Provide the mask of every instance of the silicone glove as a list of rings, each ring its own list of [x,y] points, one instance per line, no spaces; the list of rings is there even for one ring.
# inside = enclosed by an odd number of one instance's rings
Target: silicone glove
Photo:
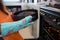
[[[11,22],[3,23],[1,25],[1,35],[4,36],[10,33],[12,33],[16,32],[25,27],[30,25],[31,19],[32,21],[32,16],[28,16],[23,19],[15,22]],[[23,20],[26,20],[26,22],[23,22]]]

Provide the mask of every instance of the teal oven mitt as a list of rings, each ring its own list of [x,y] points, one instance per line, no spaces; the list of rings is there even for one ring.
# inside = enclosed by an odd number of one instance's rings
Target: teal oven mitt
[[[1,25],[1,35],[3,36],[7,36],[5,35],[9,34],[19,31],[19,30],[25,28],[23,27],[29,26],[32,19],[32,16],[28,16],[23,19],[15,22],[11,22],[3,23]],[[26,22],[23,22],[23,20],[26,20]]]

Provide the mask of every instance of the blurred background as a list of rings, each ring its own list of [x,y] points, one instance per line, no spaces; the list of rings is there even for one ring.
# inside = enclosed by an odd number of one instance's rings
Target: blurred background
[[[59,27],[60,25],[57,25],[57,24],[60,24],[60,18],[59,17],[60,17],[60,14],[59,13],[60,13],[60,0],[3,0],[3,2],[7,7],[10,12],[15,13],[15,12],[21,11],[21,10],[26,10],[26,9],[36,9],[39,12],[37,14],[38,14],[38,20],[34,22],[34,24],[32,24],[31,26],[19,31],[20,34],[22,35],[22,37],[27,40],[57,40],[57,39],[60,40],[59,38],[60,38],[60,36],[58,34],[60,34],[60,30],[59,30]],[[55,33],[56,36],[53,35]],[[47,17],[49,17],[47,18]],[[56,21],[56,20],[58,20]],[[48,20],[49,19],[49,20]],[[57,26],[56,25],[57,25]],[[58,30],[58,31],[57,30]],[[51,32],[52,31],[52,32]],[[53,36],[52,36],[53,35]],[[57,38],[58,37],[58,38]]]

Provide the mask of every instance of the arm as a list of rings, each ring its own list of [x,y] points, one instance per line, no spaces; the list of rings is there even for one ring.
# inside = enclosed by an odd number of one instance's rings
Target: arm
[[[11,13],[13,12],[9,12],[7,8],[3,3],[2,6],[2,7],[5,12],[9,15],[13,14]]]
[[[28,16],[23,19],[15,22],[2,23],[1,25],[1,29],[0,32],[1,30],[1,35],[3,36],[7,36],[5,35],[9,34],[10,31],[10,35],[11,34],[18,31],[23,28],[30,25],[30,24],[32,17],[33,16]],[[24,21],[25,19],[25,23]],[[12,31],[12,32],[11,33],[11,31]]]
[[[6,6],[4,4],[3,6],[3,10],[7,13],[9,14],[9,12]]]

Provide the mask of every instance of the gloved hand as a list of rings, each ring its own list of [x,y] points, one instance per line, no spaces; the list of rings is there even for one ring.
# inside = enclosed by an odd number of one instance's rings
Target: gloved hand
[[[19,30],[25,28],[23,27],[29,26],[32,19],[32,16],[28,16],[23,19],[15,22],[11,22],[3,23],[1,25],[1,35],[3,36],[7,36],[5,35],[9,34],[19,31]]]

